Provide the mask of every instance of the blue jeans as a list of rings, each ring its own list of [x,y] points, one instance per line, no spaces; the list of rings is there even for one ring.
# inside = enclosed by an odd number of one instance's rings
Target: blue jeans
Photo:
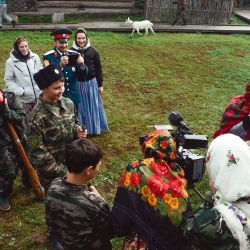
[[[6,12],[7,12],[7,4],[0,4],[0,26],[2,26],[2,18],[3,18],[10,22],[12,21],[12,18],[9,16],[8,16]]]

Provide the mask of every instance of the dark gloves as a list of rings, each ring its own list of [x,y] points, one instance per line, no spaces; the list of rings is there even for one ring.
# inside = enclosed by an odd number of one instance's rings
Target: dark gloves
[[[185,7],[183,7],[182,6],[181,11],[184,11],[185,9]]]
[[[173,4],[177,4],[177,1],[174,1]]]
[[[250,114],[244,119],[243,120],[243,126],[245,130],[248,130],[250,127]]]

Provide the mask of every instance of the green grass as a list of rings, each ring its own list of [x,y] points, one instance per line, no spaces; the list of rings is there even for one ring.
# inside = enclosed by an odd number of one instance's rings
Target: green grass
[[[130,33],[88,32],[92,45],[99,50],[102,61],[104,77],[104,92],[102,97],[105,108],[110,130],[90,139],[97,143],[104,150],[104,157],[100,172],[92,182],[112,207],[113,200],[121,171],[127,164],[134,160],[142,157],[138,141],[138,137],[154,130],[148,126],[156,124],[168,124],[168,114],[175,109],[181,112],[185,121],[195,133],[208,135],[210,142],[214,132],[218,127],[220,117],[226,104],[232,97],[245,92],[245,85],[249,78],[250,48],[248,35],[185,34],[181,33],[157,33],[156,35],[140,36],[135,34],[130,39]],[[0,249],[42,250],[49,249],[46,239],[46,228],[44,218],[44,208],[43,203],[36,201],[32,192],[21,187],[20,174],[15,183],[13,192],[10,198],[11,208],[9,212],[0,212]],[[7,31],[1,33],[0,82],[0,87],[4,88],[4,79],[5,63],[8,58],[15,38],[20,35],[24,35],[29,40],[31,50],[41,55],[54,47],[49,32]],[[207,180],[207,173],[197,187],[202,194],[208,189]],[[193,207],[197,206],[202,200],[190,189],[190,196]],[[122,239],[113,240],[114,250],[120,250]],[[72,38],[69,43],[71,46]]]
[[[120,15],[122,16],[112,17],[98,17],[100,18],[94,17],[81,17],[83,16],[76,17],[78,16],[73,17],[69,16],[65,16],[65,22],[63,23],[79,23],[89,21],[112,21],[123,22],[126,20],[127,16],[128,15]],[[20,24],[37,23],[52,23],[52,16],[44,16],[36,17],[20,16],[19,18],[19,22]],[[138,15],[132,15],[129,17],[133,20],[142,20],[143,18],[142,16]]]
[[[105,18],[99,17],[100,18],[94,17],[80,17],[74,16],[76,17],[65,16],[65,23],[79,23],[89,21],[103,21],[103,20],[108,21],[112,21],[123,22],[127,19],[127,15],[121,15],[121,16]],[[51,23],[52,21],[52,16],[29,17],[27,16],[20,16],[19,18],[19,22],[20,24],[37,23]],[[232,21],[231,21],[230,25],[247,25],[249,24],[233,14],[231,17]],[[133,20],[143,20],[144,18],[143,16],[139,15],[130,15],[130,19]],[[166,23],[166,20],[162,20],[164,21],[158,21],[154,23]],[[173,20],[168,20],[167,23],[168,23]]]

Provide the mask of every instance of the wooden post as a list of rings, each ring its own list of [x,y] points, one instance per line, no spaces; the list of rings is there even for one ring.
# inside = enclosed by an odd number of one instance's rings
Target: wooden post
[[[64,13],[53,13],[52,18],[52,23],[64,23],[65,19],[64,21]]]

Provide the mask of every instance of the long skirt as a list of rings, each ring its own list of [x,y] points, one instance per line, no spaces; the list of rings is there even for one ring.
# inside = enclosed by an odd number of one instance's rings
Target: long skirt
[[[98,91],[98,86],[96,78],[92,78],[94,79],[84,82],[78,82],[81,96],[81,103],[78,104],[78,117],[80,121],[81,125],[85,125],[88,131],[89,136],[90,135],[98,135],[102,132],[100,131],[105,131],[109,129],[101,97]]]

